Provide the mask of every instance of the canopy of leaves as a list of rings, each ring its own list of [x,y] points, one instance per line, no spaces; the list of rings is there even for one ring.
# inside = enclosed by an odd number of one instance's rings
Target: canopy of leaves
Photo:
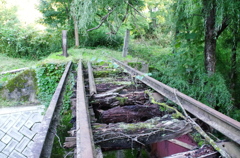
[[[52,27],[62,27],[66,25],[67,24],[71,24],[70,10],[70,6],[71,0],[41,0],[40,3],[39,7],[38,5],[38,9],[43,15],[43,19],[39,22],[50,25]]]
[[[126,21],[129,14],[135,16],[135,14],[140,14],[139,10],[143,9],[144,5],[144,4],[143,0],[131,0],[127,1],[123,0],[91,0],[85,1],[77,0],[73,0],[71,7],[71,13],[78,21],[78,25],[82,32],[93,30],[98,28],[102,26],[103,25],[107,26],[112,34],[116,34],[119,28],[122,24],[122,23]],[[89,28],[95,24],[97,25],[93,28]]]
[[[17,8],[15,7],[7,7],[6,5],[6,1],[2,0],[0,0],[0,24],[6,26],[10,26],[14,25],[19,22],[19,21],[16,15]]]

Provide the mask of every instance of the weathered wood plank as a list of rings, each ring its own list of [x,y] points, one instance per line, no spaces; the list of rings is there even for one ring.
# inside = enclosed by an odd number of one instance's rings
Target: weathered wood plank
[[[138,147],[143,145],[150,144],[161,141],[175,138],[190,132],[193,126],[184,120],[180,120],[174,119],[166,120],[167,117],[163,118],[157,117],[156,118],[150,119],[144,122],[127,124],[127,123],[105,124],[95,124],[93,127],[94,139],[96,144],[101,146],[101,148],[108,148],[112,149],[121,148],[129,148]]]
[[[111,93],[106,93],[102,95],[98,94],[96,98],[95,97],[91,104],[98,107],[99,108],[105,108],[103,109],[115,107],[121,105],[121,106],[130,105],[143,104],[147,101],[149,101],[149,97],[146,95],[144,91],[136,91],[134,92],[130,92],[125,94]],[[119,88],[121,88],[120,86]]]
[[[122,122],[131,123],[135,122],[144,121],[148,119],[150,119],[154,117],[160,117],[162,116],[162,112],[159,110],[159,106],[157,105],[152,104],[150,105],[139,105],[121,106],[123,107],[119,106],[115,107],[108,110],[97,110],[99,114],[98,114],[100,118],[101,122],[106,123],[113,123]]]

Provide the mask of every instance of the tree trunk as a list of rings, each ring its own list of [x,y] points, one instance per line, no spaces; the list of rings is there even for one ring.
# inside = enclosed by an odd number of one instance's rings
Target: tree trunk
[[[205,58],[205,68],[209,76],[215,73],[216,69],[216,34],[215,25],[216,7],[215,0],[207,1],[209,0],[203,0],[204,7],[206,12],[205,23],[206,21],[205,28],[205,46],[204,50]]]
[[[144,91],[135,91],[137,92],[133,92],[125,94],[115,94],[106,96],[99,98],[95,98],[93,102],[91,102],[91,106],[92,105],[98,108],[107,109],[121,105],[121,106],[128,105],[144,104],[145,102],[149,100]]]
[[[130,30],[127,29],[125,34],[124,43],[122,55],[124,57],[126,57],[128,53],[129,37],[130,37]]]
[[[62,46],[63,54],[62,55],[66,57],[68,57],[67,48],[67,30],[62,30]]]
[[[79,35],[78,26],[76,18],[73,17],[74,23],[74,27],[75,41],[75,47],[78,48],[79,46]]]

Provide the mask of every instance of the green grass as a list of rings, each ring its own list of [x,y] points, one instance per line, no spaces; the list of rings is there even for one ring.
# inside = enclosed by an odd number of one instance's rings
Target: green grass
[[[18,69],[26,67],[31,67],[36,64],[36,61],[29,60],[25,59],[16,58],[12,58],[0,53],[0,61],[1,59],[0,66],[0,73],[3,72],[11,70]]]
[[[34,67],[32,66],[36,65],[37,61],[28,60],[24,59],[16,58],[12,58],[0,53],[0,73],[2,72],[18,69],[28,67]],[[3,74],[5,75],[0,75],[0,87],[8,80],[14,77],[16,75],[14,74]]]
[[[72,48],[68,50],[69,57],[67,57],[61,56],[62,52],[58,52],[50,54],[48,57],[39,62],[39,64],[46,63],[60,63],[65,62],[72,61],[76,62],[81,59],[89,61],[97,62],[98,61],[106,61],[106,62],[110,61],[112,57],[113,57],[119,60],[130,61],[136,61],[137,59],[132,57],[129,55],[125,58],[122,57],[122,52],[111,50],[112,49],[102,48],[90,49],[84,48],[76,49]]]

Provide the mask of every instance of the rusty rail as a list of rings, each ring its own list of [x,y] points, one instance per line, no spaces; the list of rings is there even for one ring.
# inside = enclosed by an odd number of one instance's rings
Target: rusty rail
[[[95,151],[93,143],[92,131],[91,129],[89,113],[88,108],[88,102],[85,95],[85,90],[84,83],[82,66],[82,62],[80,61],[79,60],[78,68],[77,77],[78,75],[77,84],[77,96],[76,115],[76,142],[77,150],[76,157],[79,158],[96,158],[94,150]]]
[[[139,71],[134,69],[127,65],[115,59],[112,60],[119,65],[127,71],[128,73],[140,80],[147,85],[170,100],[177,104],[182,104],[185,109],[189,112],[196,116],[198,118],[217,130],[232,140],[239,144],[240,144],[240,122],[237,121],[217,111],[198,101],[180,92],[175,89],[168,86],[150,77]]]
[[[69,62],[65,68],[65,70],[57,87],[51,101],[44,117],[41,124],[40,129],[38,133],[34,138],[34,143],[31,152],[28,157],[33,158],[39,158],[46,157],[50,157],[51,152],[54,138],[55,134],[53,133],[55,132],[58,121],[58,118],[60,110],[60,106],[58,106],[61,94],[69,71],[71,66],[72,62]]]

